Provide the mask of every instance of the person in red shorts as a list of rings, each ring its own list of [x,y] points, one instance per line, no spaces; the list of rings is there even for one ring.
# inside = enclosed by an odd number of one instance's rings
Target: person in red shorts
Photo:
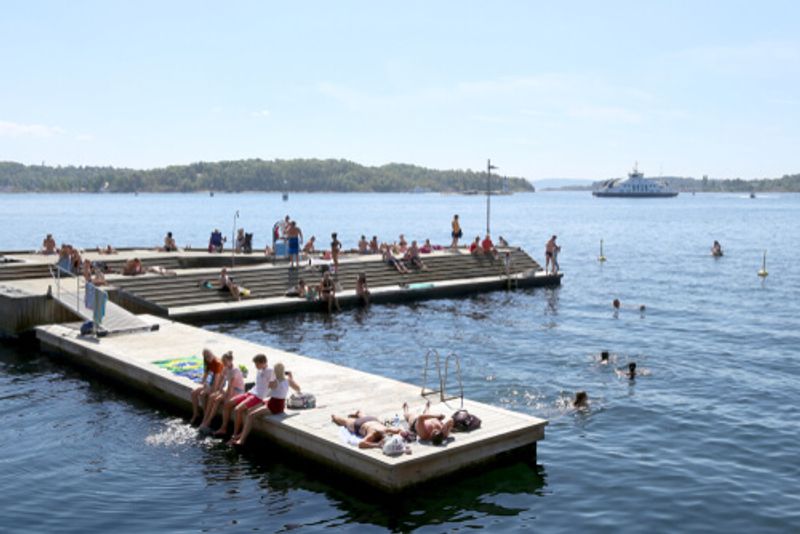
[[[257,370],[256,377],[255,386],[247,392],[239,395],[235,396],[225,403],[223,411],[223,418],[221,426],[214,434],[218,436],[223,436],[227,433],[228,423],[233,412],[235,412],[234,423],[234,434],[238,433],[239,427],[243,424],[241,420],[248,409],[258,405],[267,395],[269,383],[272,379],[272,370],[267,367],[267,357],[263,354],[259,354],[252,358]]]
[[[301,392],[300,386],[295,382],[290,371],[285,371],[284,363],[277,363],[274,368],[274,375],[273,379],[270,383],[269,399],[264,401],[262,405],[248,411],[242,432],[240,436],[235,435],[231,438],[232,444],[243,446],[252,428],[255,418],[263,414],[272,415],[283,413],[285,410],[286,399],[289,393],[289,387],[298,393]]]

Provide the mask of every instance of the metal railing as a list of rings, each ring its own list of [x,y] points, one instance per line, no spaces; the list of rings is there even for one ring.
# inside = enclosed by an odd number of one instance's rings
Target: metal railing
[[[460,361],[460,357],[454,352],[449,353],[444,360],[444,372],[442,372],[442,364],[439,352],[435,349],[430,349],[426,352],[425,359],[425,365],[423,370],[421,396],[425,397],[438,394],[441,402],[458,398],[460,398],[462,409],[464,396],[462,375]],[[460,395],[447,396],[446,389],[448,383],[449,367],[451,359],[453,360],[458,379],[459,391]],[[439,389],[427,389],[428,372],[432,359],[435,364],[439,382]]]

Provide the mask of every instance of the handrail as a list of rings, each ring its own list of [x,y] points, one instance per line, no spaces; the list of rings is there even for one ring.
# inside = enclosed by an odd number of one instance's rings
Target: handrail
[[[455,368],[457,373],[460,391],[461,408],[463,408],[464,393],[462,376],[460,362],[460,357],[455,352],[451,352],[445,359],[445,369],[441,395],[444,402],[445,398],[445,390],[447,383],[448,372],[450,359],[453,358],[455,362]]]
[[[441,358],[439,352],[435,349],[428,349],[425,356],[425,365],[423,371],[421,396],[425,397],[430,395],[439,394],[441,403],[454,398],[460,398],[462,409],[464,396],[463,383],[460,361],[460,357],[454,352],[449,353],[444,361],[444,375],[442,372]],[[446,391],[449,372],[450,359],[453,359],[456,373],[458,378],[460,395],[448,397]],[[427,374],[432,358],[435,358],[435,363],[439,381],[439,390],[426,389],[427,381]]]

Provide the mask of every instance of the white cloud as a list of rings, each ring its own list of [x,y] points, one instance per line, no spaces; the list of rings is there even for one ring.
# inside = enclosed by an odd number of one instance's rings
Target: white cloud
[[[59,135],[66,133],[62,128],[55,126],[51,126],[39,124],[26,124],[7,121],[0,121],[0,136],[11,137],[24,137],[47,138]]]

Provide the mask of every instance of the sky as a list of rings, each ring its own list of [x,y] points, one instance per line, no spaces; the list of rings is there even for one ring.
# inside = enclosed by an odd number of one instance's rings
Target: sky
[[[200,161],[241,159],[342,158],[368,165],[402,162],[442,169],[484,169],[489,157],[503,174],[531,179],[558,178],[597,179],[624,175],[636,161],[646,175],[760,178],[800,173],[800,1],[542,1],[270,2],[38,1],[4,1],[0,21],[0,161],[149,168]]]

